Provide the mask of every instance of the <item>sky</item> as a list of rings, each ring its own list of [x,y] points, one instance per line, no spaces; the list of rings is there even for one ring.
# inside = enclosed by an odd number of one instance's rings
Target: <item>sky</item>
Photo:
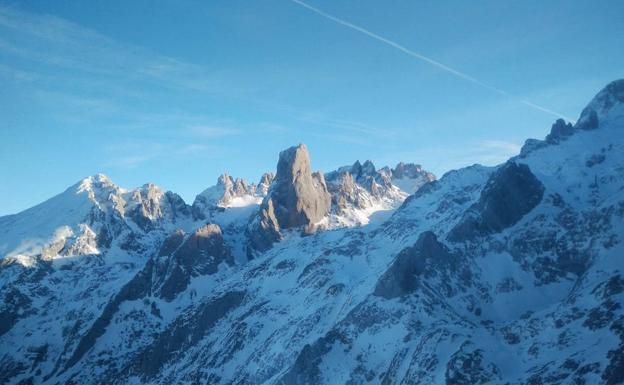
[[[308,144],[313,169],[327,172],[358,160],[371,159],[378,167],[412,161],[441,176],[444,172],[476,163],[495,165],[516,154],[526,138],[543,138],[559,115],[574,121],[589,101],[607,82],[624,77],[624,1],[429,1],[261,0],[63,1],[1,0],[0,11],[0,215],[16,213],[54,196],[88,175],[104,173],[120,186],[130,188],[151,182],[181,195],[189,203],[223,173],[257,182],[264,171],[275,171],[279,151],[302,142]]]

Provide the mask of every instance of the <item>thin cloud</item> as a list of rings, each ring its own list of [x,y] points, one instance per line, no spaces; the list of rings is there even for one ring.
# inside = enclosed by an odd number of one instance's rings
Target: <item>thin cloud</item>
[[[468,143],[463,150],[459,148],[447,149],[438,149],[439,153],[444,155],[444,161],[447,165],[447,170],[456,169],[477,163],[486,166],[495,166],[505,162],[510,158],[517,155],[521,149],[521,145],[517,143],[501,140],[484,140],[476,142]]]
[[[125,156],[117,156],[112,158],[103,165],[108,166],[119,168],[130,169],[135,168],[144,163],[154,158],[153,156],[143,155],[129,155]]]
[[[101,150],[107,160],[103,164],[104,167],[110,167],[128,169],[135,168],[149,162],[163,160],[208,158],[212,158],[223,155],[223,146],[217,146],[201,143],[187,143],[177,140],[173,142],[169,141],[165,142],[154,140],[127,140],[110,145],[104,146]]]
[[[479,141],[479,143],[474,154],[475,160],[478,163],[486,165],[495,165],[503,162],[519,153],[522,145],[515,143],[506,141],[494,140]]]
[[[457,77],[504,96],[515,98],[518,102],[535,109],[573,122],[575,121],[559,113],[533,103],[524,99],[519,98],[508,92],[497,87],[493,86],[463,72],[459,71],[431,58],[411,50],[393,41],[352,23],[327,13],[300,0],[289,0],[323,17],[336,23],[361,33],[373,39],[383,43],[400,51],[410,56],[425,62],[430,65],[449,73]]]
[[[333,128],[337,128],[359,134],[364,134],[379,137],[388,137],[395,134],[393,131],[387,129],[375,128],[360,122],[338,119],[334,119],[317,115],[307,115],[300,118],[304,121],[321,125]]]
[[[364,137],[360,135],[352,135],[337,133],[321,133],[317,132],[312,134],[313,136],[320,137],[324,138],[328,140],[340,142],[348,144],[366,146],[375,147],[376,143],[371,141]]]
[[[291,129],[283,125],[271,122],[261,122],[256,125],[256,131],[260,132],[260,133],[283,134],[288,133],[292,131]]]
[[[521,147],[519,144],[511,142],[506,141],[494,140],[488,140],[480,142],[480,147],[485,150],[496,150],[505,151],[511,154],[516,154],[520,151]]]
[[[111,76],[118,79],[128,79],[148,81],[162,86],[179,88],[179,87],[222,94],[226,90],[217,77],[198,66],[169,57],[157,54],[143,48],[118,42],[98,32],[55,16],[43,14],[39,15],[23,12],[12,7],[0,6],[0,27],[9,31],[20,38],[10,41],[8,35],[0,39],[0,50],[27,60],[66,69],[103,76]]]
[[[27,13],[12,7],[0,6],[0,29],[10,30],[10,34],[0,37],[0,51],[44,68],[36,81],[29,85],[35,95],[46,96],[38,99],[40,103],[51,104],[60,107],[57,119],[71,124],[86,123],[95,120],[97,125],[105,124],[109,127],[135,130],[146,129],[152,131],[174,131],[169,127],[176,127],[190,136],[216,138],[240,134],[242,130],[213,123],[215,118],[176,111],[156,114],[151,111],[143,111],[138,107],[160,102],[157,93],[144,91],[154,85],[187,91],[196,91],[208,96],[244,102],[287,116],[298,122],[305,123],[322,133],[328,130],[345,138],[352,134],[373,137],[386,137],[393,135],[392,131],[345,119],[337,119],[253,96],[255,86],[232,84],[231,77],[225,71],[208,71],[202,67],[173,58],[157,54],[143,48],[118,42],[98,32],[55,16]],[[49,75],[49,66],[72,72],[71,78]],[[277,132],[288,132],[292,129],[266,125],[259,128]],[[0,74],[10,75],[10,69],[0,69]],[[89,90],[98,89],[97,97],[88,94]],[[22,74],[22,79],[27,79],[27,74]]]
[[[241,132],[237,129],[233,128],[229,128],[217,126],[201,125],[197,125],[189,127],[188,132],[193,135],[208,138],[213,138],[227,136],[236,135]]]
[[[167,145],[154,141],[136,140],[126,140],[124,141],[105,146],[102,149],[106,160],[102,166],[129,169],[135,168],[140,165],[168,154],[167,150]]]
[[[214,150],[214,148],[210,146],[202,144],[191,144],[180,147],[177,151],[178,155],[189,155],[193,156],[200,155],[204,155]]]
[[[31,72],[23,71],[4,64],[0,64],[0,77],[4,77],[12,80],[18,82],[31,82],[37,79],[38,77],[37,75]]]

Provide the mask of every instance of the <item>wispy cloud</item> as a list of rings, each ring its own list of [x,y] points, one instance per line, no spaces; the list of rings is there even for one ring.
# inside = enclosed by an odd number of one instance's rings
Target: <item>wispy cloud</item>
[[[148,81],[165,87],[182,87],[211,92],[224,92],[225,88],[219,88],[220,81],[210,72],[201,67],[153,52],[137,46],[121,43],[98,32],[58,17],[44,14],[34,14],[21,11],[13,7],[0,6],[0,27],[8,32],[0,41],[0,50],[27,60],[79,72],[122,79]]]
[[[101,166],[126,169],[130,169],[138,167],[149,162],[166,160],[195,159],[206,159],[221,155],[223,152],[223,146],[219,147],[203,143],[197,143],[187,144],[176,142],[164,142],[153,140],[124,140],[113,145],[109,145],[102,148],[103,155],[106,159]]]
[[[205,155],[209,153],[215,149],[210,146],[203,144],[190,144],[181,147],[177,149],[177,153],[184,156],[187,155],[192,156]]]
[[[319,113],[315,114],[308,113],[298,116],[298,119],[305,122],[330,128],[335,128],[355,134],[363,134],[372,137],[389,137],[395,134],[392,130],[383,128],[373,127],[360,122],[341,119],[337,119],[331,118]]]
[[[495,165],[505,161],[511,157],[517,155],[521,148],[521,144],[504,141],[496,140],[486,140],[478,143],[473,153],[468,156],[474,156],[474,162],[486,165]]]
[[[31,72],[24,71],[4,64],[0,64],[0,76],[6,77],[15,81],[24,82],[31,82],[37,79],[38,77],[37,75]]]
[[[471,165],[476,163],[487,166],[494,166],[503,163],[520,152],[521,145],[517,143],[501,140],[480,140],[482,141],[469,142],[459,148],[455,146],[443,149],[439,148],[430,150],[434,153],[437,152],[440,162],[445,166],[445,170],[455,169]]]
[[[227,136],[236,135],[241,132],[237,129],[218,126],[196,125],[188,128],[189,133],[193,135],[202,137],[207,138],[213,138]]]
[[[424,55],[414,51],[394,41],[377,34],[367,29],[330,14],[320,9],[310,5],[300,0],[291,0],[292,2],[301,6],[312,12],[345,27],[349,28],[391,47],[405,54],[451,74],[456,77],[472,83],[506,97],[510,97],[522,104],[545,113],[566,119],[566,120],[573,121],[572,119],[568,118],[561,114],[550,109],[536,104],[532,102],[514,95],[509,92],[485,82],[465,73]]]
[[[62,123],[95,125],[101,127],[105,124],[112,129],[137,131],[144,129],[150,132],[166,132],[177,137],[182,133],[191,137],[216,139],[239,135],[246,130],[257,130],[276,133],[292,133],[301,122],[314,135],[349,143],[373,143],[376,139],[395,135],[391,130],[317,111],[311,111],[305,106],[296,107],[283,102],[261,98],[256,95],[257,89],[270,86],[260,78],[255,81],[236,81],[241,76],[234,76],[223,69],[210,69],[150,51],[141,47],[119,42],[94,30],[52,15],[28,13],[14,7],[0,5],[0,32],[7,32],[0,35],[0,52],[30,64],[19,70],[7,65],[0,66],[0,76],[22,81],[31,81],[32,94],[42,104],[52,107],[48,109]],[[278,120],[293,122],[293,128],[286,128],[286,123],[267,123],[242,125],[235,122],[223,122],[222,118],[194,112],[192,108],[181,107],[177,111],[162,98],[168,92],[176,92],[188,99],[198,91],[198,97],[210,97],[220,102],[245,103],[260,111],[278,115]],[[146,160],[133,158],[123,164],[133,165]],[[154,87],[167,88],[165,92],[153,92]],[[162,112],[154,113],[154,107],[164,105]]]
[[[129,169],[134,168],[154,158],[154,156],[146,155],[125,155],[123,156],[115,155],[103,164],[106,166],[110,166],[120,168]]]

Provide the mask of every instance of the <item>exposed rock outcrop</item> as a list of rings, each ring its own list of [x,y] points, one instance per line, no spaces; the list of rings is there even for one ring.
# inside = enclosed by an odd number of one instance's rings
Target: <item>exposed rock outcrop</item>
[[[218,179],[216,185],[205,190],[196,197],[192,207],[193,216],[198,219],[208,219],[211,215],[211,211],[220,210],[231,205],[236,199],[249,201],[254,199],[256,195],[256,185],[252,183],[250,184],[240,178],[234,178],[227,174],[222,174]]]
[[[377,170],[372,162],[367,160],[363,164],[357,161],[352,165],[341,167],[334,171],[325,174],[328,189],[332,197],[332,211],[335,215],[332,222],[349,226],[366,224],[371,213],[380,210],[388,210],[398,207],[409,195],[414,193],[428,183],[435,180],[435,175],[423,170],[421,166],[411,163],[400,163],[393,169],[385,166]]]
[[[252,221],[247,228],[246,234],[248,241],[247,252],[247,256],[251,258],[253,255],[253,251],[263,251],[267,250],[276,242],[282,239],[279,224],[274,213],[273,200],[269,200],[264,204],[262,205],[258,214],[254,216]]]
[[[267,195],[269,190],[269,188],[275,177],[273,173],[269,172],[263,174],[257,186],[256,191],[256,195],[262,196],[263,197]]]
[[[428,231],[421,234],[414,245],[403,250],[399,253],[390,267],[379,280],[374,291],[375,295],[389,299],[397,297],[413,292],[418,286],[418,276],[424,273],[427,267],[433,268],[439,271],[443,270],[445,266],[453,270],[457,268],[457,263],[456,259],[444,245],[440,243],[433,232]]]
[[[280,152],[276,175],[264,200],[261,205],[259,212],[250,225],[248,231],[249,245],[252,249],[262,251],[268,249],[272,243],[279,239],[281,229],[303,227],[304,234],[310,234],[316,230],[316,224],[329,213],[331,201],[323,175],[317,172],[311,173],[309,153],[304,143]]]
[[[273,202],[274,212],[280,227],[284,229],[302,226],[306,227],[305,232],[313,232],[314,224],[319,221],[328,213],[330,205],[330,197],[322,174],[311,172],[309,153],[305,145],[301,144],[297,147],[292,147],[280,153],[276,175],[264,205],[270,200]]]
[[[392,178],[395,179],[411,178],[412,179],[423,178],[423,177],[429,181],[435,180],[435,175],[423,169],[421,165],[413,163],[407,163],[399,162],[393,170],[392,168]]]
[[[546,137],[546,142],[550,144],[556,144],[563,140],[574,133],[574,129],[571,123],[566,123],[563,119],[559,119],[551,126],[551,131]]]
[[[334,171],[327,173],[325,177],[329,184],[340,183],[345,173],[350,174],[354,183],[362,187],[375,197],[393,197],[398,189],[403,190],[403,193],[412,194],[425,184],[435,180],[435,175],[423,169],[422,166],[412,163],[399,162],[395,168],[384,167],[377,169],[371,161],[367,160],[363,164],[357,161],[352,165],[341,167]]]
[[[423,169],[421,165],[413,163],[407,163],[399,162],[395,168],[391,170],[391,180],[392,184],[398,187],[407,193],[412,194],[418,191],[423,186],[428,183],[435,181],[436,177],[434,174]]]
[[[350,205],[357,207],[361,207],[362,203],[360,198],[361,194],[360,191],[362,188],[354,182],[352,174],[346,171],[332,178],[327,184],[328,189],[331,194],[332,200],[332,205],[336,208],[338,212],[342,212]]]
[[[380,196],[387,188],[391,186],[391,170],[387,168],[388,167],[378,170],[370,160],[366,160],[363,164],[358,160],[351,166],[340,167],[338,170],[330,172],[325,175],[326,180],[333,181],[337,178],[341,178],[344,173],[349,173],[352,177],[353,182],[356,183],[364,188],[371,194],[375,196]]]
[[[449,232],[448,239],[452,241],[470,240],[476,237],[500,232],[506,228],[514,224],[533,209],[542,199],[544,192],[544,186],[531,172],[527,165],[510,161],[505,164],[490,177],[480,196],[479,200],[466,211],[457,225]]]
[[[225,263],[232,266],[234,262],[229,250],[225,245],[220,227],[214,224],[208,224],[196,230],[184,240],[184,234],[179,231],[170,236],[164,243],[159,254],[161,258],[157,266],[156,291],[162,299],[172,300],[180,292],[186,289],[192,277],[216,273],[220,264]]]

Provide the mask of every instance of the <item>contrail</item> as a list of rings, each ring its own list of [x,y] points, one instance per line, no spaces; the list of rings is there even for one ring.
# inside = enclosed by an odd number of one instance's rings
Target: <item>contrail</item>
[[[359,26],[325,12],[300,0],[289,0],[323,17],[348,28],[352,29],[383,43],[392,47],[406,54],[452,74],[458,77],[504,96],[513,98],[525,105],[535,109],[564,119],[573,122],[575,121],[561,114],[544,107],[535,104],[529,101],[521,99],[508,92],[479,80],[467,74],[452,68],[446,65],[428,57],[411,50],[395,42]]]

